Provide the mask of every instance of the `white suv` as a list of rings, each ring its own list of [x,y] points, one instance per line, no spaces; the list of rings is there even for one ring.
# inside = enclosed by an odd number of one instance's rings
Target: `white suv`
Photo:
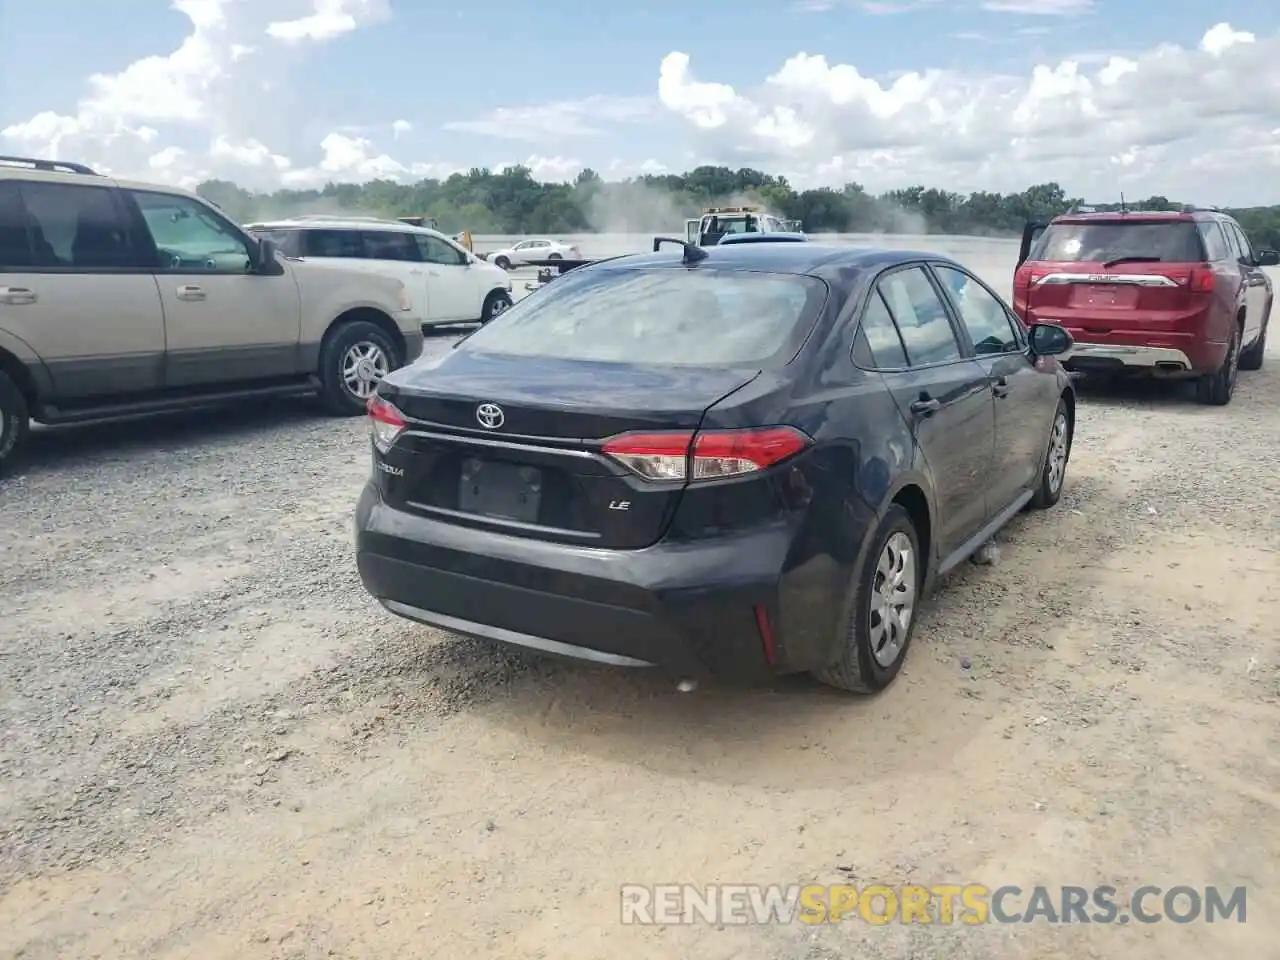
[[[246,230],[273,241],[284,255],[316,262],[363,269],[399,279],[405,284],[424,319],[424,326],[465,322],[487,323],[512,305],[512,282],[502,269],[480,259],[439,231],[375,217],[314,216],[248,224]]]

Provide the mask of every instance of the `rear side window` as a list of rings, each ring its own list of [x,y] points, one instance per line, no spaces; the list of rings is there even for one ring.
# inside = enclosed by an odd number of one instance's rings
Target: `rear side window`
[[[1247,236],[1241,228],[1235,224],[1231,224],[1230,228],[1234,233],[1237,239],[1239,251],[1238,257],[1245,259],[1249,263],[1253,262],[1254,254],[1251,244]]]
[[[388,231],[363,231],[362,236],[365,258],[369,259],[420,262],[420,258],[413,234]]]
[[[910,364],[916,366],[948,362],[961,359],[961,349],[942,302],[923,269],[914,267],[892,272],[880,280],[878,286],[899,330]]]
[[[318,258],[341,258],[364,259],[364,249],[360,232],[352,230],[309,230],[304,233],[303,256]]]
[[[1228,240],[1219,224],[1213,221],[1203,221],[1196,224],[1204,245],[1208,261],[1215,262],[1234,259],[1228,246]]]
[[[27,216],[16,181],[0,181],[0,270],[30,268],[35,264],[30,235],[27,228]]]
[[[859,366],[870,369],[900,369],[908,366],[908,359],[893,318],[879,291],[873,291],[870,295],[857,337],[855,338],[854,359]]]
[[[813,277],[701,268],[595,269],[588,267],[554,280],[548,288],[515,304],[498,321],[483,327],[460,344],[459,349],[502,354],[619,363],[706,366],[728,365],[779,366],[789,362],[816,320],[828,294],[826,284]]]
[[[1041,261],[1080,262],[1103,262],[1126,257],[1156,258],[1164,262],[1198,262],[1205,259],[1196,224],[1190,221],[1099,221],[1087,223],[1054,223],[1049,225],[1032,251],[1029,259]]]
[[[124,222],[120,216],[111,189],[103,187],[29,182],[22,185],[22,193],[30,219],[29,223],[36,260],[40,266],[91,269],[136,267],[138,262]]]

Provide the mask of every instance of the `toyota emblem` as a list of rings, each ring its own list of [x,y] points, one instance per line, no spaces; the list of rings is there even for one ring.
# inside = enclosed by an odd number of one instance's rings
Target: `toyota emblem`
[[[481,425],[489,429],[496,429],[502,426],[505,420],[505,415],[501,408],[495,404],[489,403],[483,403],[476,408],[476,418]]]

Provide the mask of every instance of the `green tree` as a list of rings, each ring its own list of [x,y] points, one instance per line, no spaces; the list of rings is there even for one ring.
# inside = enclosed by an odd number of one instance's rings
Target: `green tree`
[[[1018,235],[1027,220],[1044,221],[1080,202],[1056,182],[1032,185],[1018,193],[975,192],[965,195],[925,185],[913,185],[873,196],[859,184],[796,191],[785,178],[756,169],[705,165],[681,174],[645,175],[621,181],[605,181],[596,170],[583,169],[571,184],[536,181],[528,167],[516,166],[497,172],[484,168],[409,184],[380,179],[362,184],[332,182],[317,190],[280,190],[273,193],[254,193],[224,179],[203,182],[198,191],[241,223],[315,212],[387,216],[433,215],[448,232],[470,229],[473,233],[563,234],[610,230],[683,232],[683,221],[716,204],[758,203],[785,217],[800,219],[808,232],[915,232],[999,236]],[[1226,210],[1238,219],[1257,248],[1280,249],[1280,209],[1279,205]],[[1125,202],[1132,211],[1180,209],[1180,203],[1162,195]],[[1101,209],[1120,209],[1118,201]]]

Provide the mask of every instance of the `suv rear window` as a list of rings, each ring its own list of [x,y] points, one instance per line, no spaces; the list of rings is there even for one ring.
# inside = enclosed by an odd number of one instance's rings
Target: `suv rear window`
[[[826,284],[815,278],[797,275],[709,269],[593,269],[588,267],[552,281],[548,288],[518,302],[496,322],[482,327],[459,345],[459,349],[500,354],[603,362],[666,365],[780,365],[789,362],[815,321],[827,295]]]
[[[1188,221],[1116,221],[1081,223],[1054,223],[1049,225],[1032,251],[1029,259],[1041,261],[1080,262],[1104,262],[1123,257],[1156,257],[1165,262],[1199,262],[1206,259],[1195,223]]]

